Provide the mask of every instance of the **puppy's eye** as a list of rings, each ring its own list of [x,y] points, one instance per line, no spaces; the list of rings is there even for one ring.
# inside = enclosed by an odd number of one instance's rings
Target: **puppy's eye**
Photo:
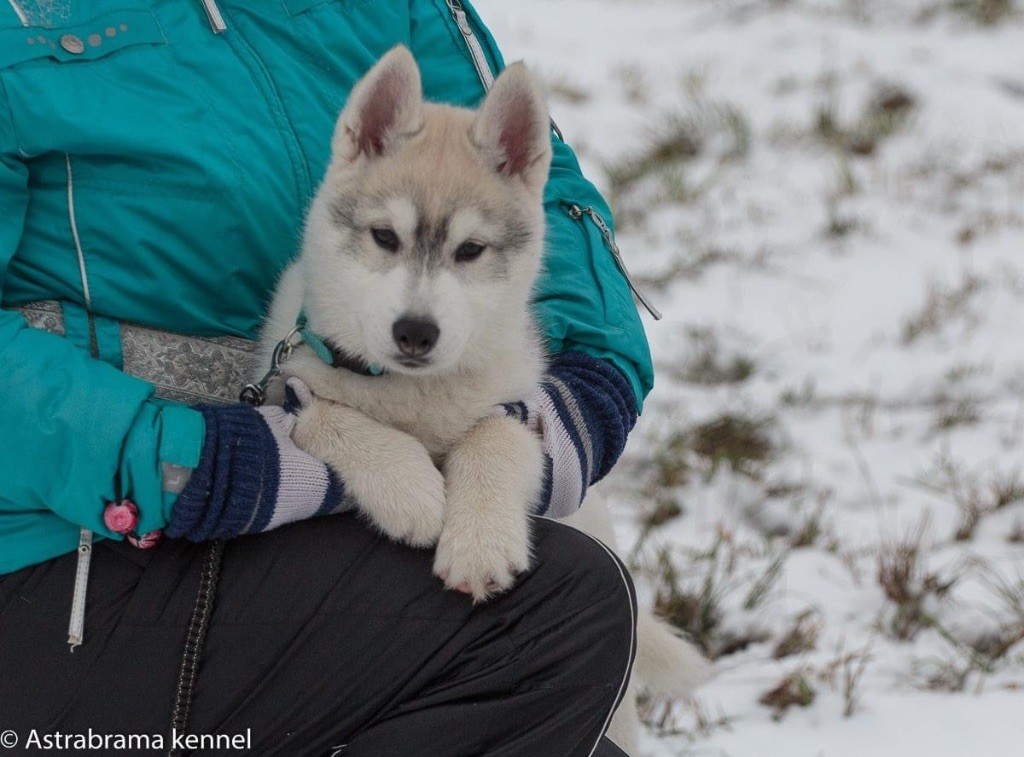
[[[400,246],[400,241],[398,236],[393,230],[385,228],[373,228],[371,231],[372,237],[378,246],[390,252],[394,252],[398,250]]]
[[[485,245],[474,242],[465,242],[456,249],[455,258],[456,262],[470,262],[480,257],[485,249]]]

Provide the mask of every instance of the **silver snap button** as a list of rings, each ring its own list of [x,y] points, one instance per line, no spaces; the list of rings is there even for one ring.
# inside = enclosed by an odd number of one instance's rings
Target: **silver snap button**
[[[60,46],[66,51],[72,54],[81,54],[85,49],[85,45],[79,37],[73,34],[65,34],[60,39]]]

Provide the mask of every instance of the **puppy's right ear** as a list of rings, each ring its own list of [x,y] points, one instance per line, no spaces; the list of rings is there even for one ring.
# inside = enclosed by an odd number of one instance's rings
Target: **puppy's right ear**
[[[422,111],[423,99],[420,72],[411,52],[404,46],[399,45],[386,54],[354,87],[336,126],[332,146],[334,160],[346,164],[354,162],[363,155],[372,158],[386,154],[403,136],[415,133],[420,129],[423,121]]]

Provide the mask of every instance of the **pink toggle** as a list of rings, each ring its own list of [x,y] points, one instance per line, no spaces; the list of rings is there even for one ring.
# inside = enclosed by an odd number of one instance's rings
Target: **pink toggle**
[[[109,530],[121,534],[127,534],[135,529],[139,521],[139,512],[137,507],[131,500],[122,500],[117,502],[111,502],[105,507],[103,515],[104,523]]]
[[[128,543],[137,548],[145,550],[156,546],[161,540],[163,535],[162,530],[155,530],[139,536],[132,534],[125,535]]]

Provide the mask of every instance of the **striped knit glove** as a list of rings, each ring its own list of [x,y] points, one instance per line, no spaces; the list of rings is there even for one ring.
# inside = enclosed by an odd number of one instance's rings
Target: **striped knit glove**
[[[609,362],[575,351],[565,351],[555,356],[539,388],[524,401],[502,405],[498,410],[521,421],[541,436],[545,467],[544,482],[535,513],[555,518],[567,517],[578,510],[590,485],[600,480],[609,472],[621,454],[637,416],[634,394],[623,374]]]
[[[194,469],[173,507],[166,535],[196,541],[223,539],[270,530],[287,523],[344,510],[345,489],[343,483],[327,465],[298,448],[291,440],[297,412],[308,400],[308,391],[294,379],[288,382],[286,406],[256,408],[246,405],[196,405],[206,421],[206,436],[198,467]]]

